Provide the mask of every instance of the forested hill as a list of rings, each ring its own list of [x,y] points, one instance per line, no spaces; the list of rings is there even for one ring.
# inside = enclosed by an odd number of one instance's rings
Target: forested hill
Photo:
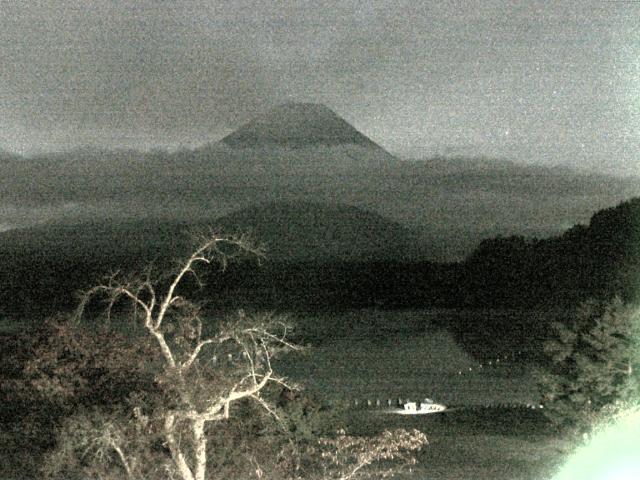
[[[617,206],[599,211],[593,215],[588,225],[576,225],[560,236],[539,240],[516,236],[484,240],[463,264],[464,278],[464,289],[467,295],[467,302],[474,304],[526,304],[555,302],[570,303],[588,296],[607,296],[619,294],[627,298],[639,298],[640,291],[640,198],[634,198]]]
[[[484,240],[463,262],[438,264],[426,261],[394,258],[383,255],[367,256],[326,255],[322,258],[306,256],[288,262],[277,256],[256,270],[255,264],[232,266],[223,276],[217,274],[208,280],[209,286],[204,294],[213,299],[221,299],[237,306],[256,306],[273,309],[304,308],[344,308],[378,306],[389,307],[526,308],[544,305],[553,307],[572,306],[589,297],[609,297],[618,293],[627,299],[640,299],[640,198],[635,198],[595,213],[588,224],[574,226],[561,235],[546,239],[528,239],[521,236],[501,237]],[[119,226],[98,224],[90,228],[61,227],[57,230],[33,230],[32,241],[27,241],[29,231],[4,232],[0,249],[0,314],[17,315],[40,312],[52,313],[57,310],[71,307],[75,302],[74,291],[91,285],[102,275],[118,269],[134,269],[146,260],[155,259],[157,266],[177,256],[166,252],[185,252],[188,237],[181,234],[190,225],[180,222],[163,224],[132,222]],[[390,229],[385,241],[402,231],[399,227]]]
[[[224,232],[247,232],[265,246],[268,260],[290,263],[315,261],[324,262],[330,261],[339,262],[394,260],[414,261],[431,257],[429,247],[416,231],[373,212],[345,204],[299,201],[294,203],[280,201],[250,206],[218,219],[215,223]]]
[[[617,294],[626,299],[640,299],[640,198],[635,198],[595,213],[587,225],[576,225],[561,235],[545,239],[532,239],[521,236],[501,237],[484,240],[463,262],[443,264],[424,262],[352,262],[294,265],[273,264],[242,282],[247,297],[256,292],[264,294],[264,285],[268,285],[271,297],[264,299],[266,303],[287,304],[291,301],[311,304],[314,308],[323,305],[367,306],[382,305],[387,307],[410,306],[421,307],[490,308],[571,307],[588,298],[607,298]]]

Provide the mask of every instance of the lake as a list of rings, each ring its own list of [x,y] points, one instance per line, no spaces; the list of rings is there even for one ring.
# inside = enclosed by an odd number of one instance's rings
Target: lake
[[[419,400],[426,397],[447,405],[537,404],[538,396],[532,373],[532,367],[518,360],[518,352],[507,353],[490,360],[477,361],[460,347],[444,326],[441,316],[453,314],[429,310],[385,311],[367,309],[341,313],[301,316],[300,321],[304,336],[310,335],[315,339],[304,354],[292,354],[278,362],[279,371],[329,400],[352,401],[380,400],[383,404],[389,399],[406,399]]]

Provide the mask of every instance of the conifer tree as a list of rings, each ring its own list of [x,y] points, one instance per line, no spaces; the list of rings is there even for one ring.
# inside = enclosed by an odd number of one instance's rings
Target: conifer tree
[[[611,410],[615,405],[637,399],[640,385],[640,317],[638,307],[624,304],[619,298],[607,303],[592,301],[584,302],[577,310],[572,323],[554,323],[555,337],[544,344],[549,364],[539,372],[538,382],[542,396],[545,415],[558,429],[575,428],[580,432],[588,431],[595,418],[604,411]]]

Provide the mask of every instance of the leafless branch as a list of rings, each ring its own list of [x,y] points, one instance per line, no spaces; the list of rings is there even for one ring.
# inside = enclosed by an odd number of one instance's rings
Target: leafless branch
[[[249,253],[261,258],[263,250],[253,245],[246,236],[223,237],[211,232],[187,259],[180,264],[174,274],[167,277],[168,286],[160,292],[151,277],[150,269],[140,278],[127,279],[117,274],[109,276],[104,283],[84,292],[75,314],[79,320],[93,297],[105,296],[107,300],[107,316],[114,309],[119,299],[124,298],[133,303],[135,320],[142,320],[146,331],[154,338],[165,361],[165,371],[160,378],[170,383],[178,398],[177,404],[161,414],[164,437],[176,469],[175,473],[183,480],[204,480],[206,465],[206,437],[204,431],[205,423],[229,418],[231,404],[245,398],[253,399],[275,418],[279,420],[276,410],[261,396],[261,391],[271,382],[291,388],[283,377],[275,376],[271,362],[272,353],[280,348],[299,350],[298,346],[287,340],[288,326],[283,322],[273,322],[270,317],[251,320],[241,312],[237,322],[224,326],[212,338],[203,338],[203,327],[199,307],[177,294],[181,284],[187,275],[192,275],[199,286],[203,284],[196,270],[198,265],[209,265],[216,260],[224,268],[229,260],[243,253]],[[192,368],[203,354],[206,345],[226,345],[229,341],[231,348],[239,349],[246,355],[246,361],[240,367],[244,374],[222,393],[214,396],[213,402],[204,404],[196,398],[209,386],[210,379],[198,368]],[[185,427],[190,431],[190,448],[195,454],[186,454],[180,443],[180,436]],[[132,470],[122,449],[115,442],[112,447],[120,458],[129,478]],[[179,326],[178,334],[166,338],[169,318]],[[279,329],[277,335],[271,329]]]
[[[187,371],[191,366],[198,356],[203,347],[208,344],[214,343],[216,341],[213,339],[208,339],[203,341],[199,341],[195,348],[185,362],[182,363],[181,367],[180,367],[183,373]]]

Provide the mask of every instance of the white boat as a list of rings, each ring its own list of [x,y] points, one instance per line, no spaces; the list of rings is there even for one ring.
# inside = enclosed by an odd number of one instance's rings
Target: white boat
[[[425,399],[418,404],[415,402],[408,401],[404,403],[402,408],[393,409],[388,412],[390,413],[405,415],[420,415],[437,413],[445,411],[447,408],[445,405],[437,403],[430,399]]]

